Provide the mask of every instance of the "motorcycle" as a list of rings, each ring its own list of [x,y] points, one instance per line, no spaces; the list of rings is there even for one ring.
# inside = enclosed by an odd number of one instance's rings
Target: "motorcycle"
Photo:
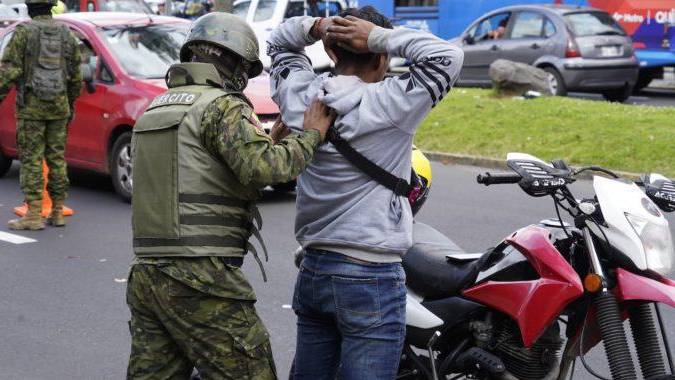
[[[675,183],[658,174],[646,175],[637,183],[622,180],[612,171],[598,167],[587,167],[573,170],[560,160],[548,163],[527,154],[510,153],[506,162],[512,173],[478,175],[477,182],[484,185],[517,184],[532,197],[552,196],[557,217],[521,228],[485,254],[468,254],[432,227],[415,223],[415,244],[403,258],[408,287],[406,340],[397,379],[557,379],[561,380],[573,375],[577,357],[594,377],[606,379],[588,366],[583,355],[602,341],[613,380],[638,379],[623,323],[628,318],[643,379],[675,379],[672,358],[658,303],[675,307],[675,281],[667,278],[675,261],[672,236],[663,213],[675,211]],[[568,187],[584,172],[601,172],[605,176],[593,176],[594,197],[577,200]],[[561,216],[561,208],[572,217],[573,225],[566,223]]]
[[[663,212],[675,212],[675,183],[660,174],[645,175],[636,183],[623,180],[609,170],[598,167],[585,167],[574,170],[561,160],[548,163],[528,154],[510,153],[506,162],[512,173],[478,175],[477,182],[484,185],[517,184],[532,197],[552,196],[557,217],[519,229],[486,253],[467,253],[438,231],[421,223],[414,223],[414,246],[404,255],[403,264],[407,278],[406,337],[397,379],[453,380],[463,378],[491,380],[565,379],[573,375],[577,357],[594,377],[605,379],[586,364],[584,355],[601,341],[604,345],[612,380],[638,379],[623,322],[628,318],[642,376],[646,379],[675,379],[671,352],[659,307],[660,302],[675,308],[675,281],[667,278],[675,261],[672,236]],[[577,200],[567,186],[586,172],[604,173],[593,177],[594,197]],[[561,209],[572,217],[573,225],[562,220]],[[296,264],[300,264],[302,253],[301,249],[296,254]]]

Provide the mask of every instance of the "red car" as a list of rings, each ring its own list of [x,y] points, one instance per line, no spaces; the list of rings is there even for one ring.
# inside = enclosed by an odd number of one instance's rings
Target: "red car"
[[[132,126],[154,97],[167,90],[164,79],[168,66],[179,61],[179,51],[191,22],[179,18],[142,15],[131,13],[93,12],[60,15],[55,18],[68,26],[82,42],[83,75],[85,80],[81,96],[75,102],[75,116],[70,125],[66,149],[66,158],[70,167],[90,170],[111,175],[115,190],[128,201],[132,190],[130,147]],[[13,158],[17,158],[15,108],[15,94],[13,90],[0,106],[0,178],[8,171]],[[265,126],[271,125],[279,112],[269,93],[269,77],[264,74],[250,81],[245,93],[253,103],[256,112]],[[14,25],[0,31],[0,56],[10,39],[15,27]]]

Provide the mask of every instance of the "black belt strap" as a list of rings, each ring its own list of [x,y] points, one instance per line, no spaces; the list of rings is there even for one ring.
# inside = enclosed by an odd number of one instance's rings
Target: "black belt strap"
[[[245,248],[247,243],[241,239],[209,235],[202,235],[200,236],[187,236],[176,239],[162,238],[137,238],[133,239],[133,246],[138,248],[147,247],[162,247],[185,246],[199,246],[220,247]]]
[[[327,141],[331,142],[339,153],[360,170],[377,182],[389,189],[399,196],[408,197],[416,188],[406,180],[398,177],[392,174],[379,166],[354,149],[345,139],[343,139],[335,127],[331,127],[327,134]]]
[[[230,207],[247,208],[250,206],[250,202],[235,198],[225,197],[220,195],[200,194],[179,194],[179,203],[195,203],[210,204],[228,206]]]
[[[187,225],[194,225],[217,226],[241,228],[247,229],[251,227],[251,223],[247,220],[239,218],[219,216],[220,215],[180,215],[180,224]]]

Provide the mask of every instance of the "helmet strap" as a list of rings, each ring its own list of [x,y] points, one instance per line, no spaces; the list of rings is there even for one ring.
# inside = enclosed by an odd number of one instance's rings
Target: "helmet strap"
[[[227,87],[238,91],[242,91],[246,88],[248,80],[248,76],[246,68],[241,59],[236,58],[224,51],[220,49],[210,47],[206,49],[201,45],[195,45],[190,47],[193,54],[192,61],[207,63],[214,65]]]

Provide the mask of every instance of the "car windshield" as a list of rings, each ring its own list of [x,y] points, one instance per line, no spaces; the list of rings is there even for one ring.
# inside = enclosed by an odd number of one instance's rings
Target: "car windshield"
[[[601,35],[625,35],[624,31],[614,19],[608,14],[604,12],[580,12],[564,15],[565,19],[575,35],[575,36],[579,37]]]
[[[127,25],[116,27],[99,28],[98,32],[124,69],[130,76],[149,79],[164,78],[166,72],[171,65],[179,61],[179,52],[187,34],[188,25],[182,24],[153,24],[149,25]]]
[[[132,0],[108,0],[101,2],[101,11],[120,12],[143,13],[152,13],[152,12],[148,5],[144,1]]]
[[[242,17],[240,18],[246,19],[247,15],[251,2],[249,1],[243,1],[234,5],[232,9],[232,13],[237,16]]]
[[[277,4],[277,0],[260,0],[255,11],[253,21],[256,22],[268,20],[272,17]]]

